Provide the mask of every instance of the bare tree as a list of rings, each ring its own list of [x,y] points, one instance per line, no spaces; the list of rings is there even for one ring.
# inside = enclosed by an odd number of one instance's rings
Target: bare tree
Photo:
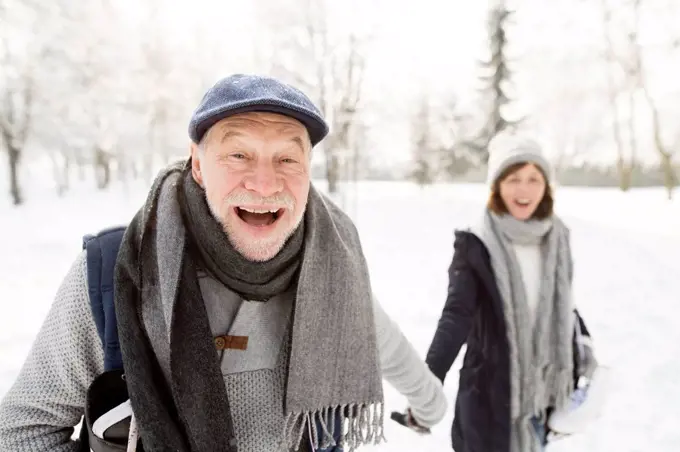
[[[432,121],[432,111],[429,100],[426,95],[421,96],[420,106],[416,111],[412,119],[411,134],[413,141],[412,145],[413,153],[413,162],[414,166],[410,176],[418,185],[422,186],[433,183],[437,175],[437,162],[438,158],[437,154],[438,148],[437,144],[433,142],[433,134],[431,125]]]
[[[365,66],[365,61],[358,50],[358,40],[355,35],[351,35],[347,43],[346,58],[342,63],[337,60],[331,65],[332,71],[328,78],[332,79],[330,86],[336,95],[331,97],[326,90],[326,100],[321,103],[330,121],[331,133],[323,145],[326,157],[326,170],[329,192],[334,193],[338,188],[338,182],[341,178],[341,167],[344,153],[346,162],[351,162],[356,160],[355,152],[356,148],[352,140],[354,129],[358,115],[358,111],[361,98]],[[345,164],[345,168],[353,168],[352,166]]]
[[[436,124],[441,129],[439,143],[439,170],[450,180],[465,174],[473,168],[476,164],[475,153],[476,149],[471,149],[465,137],[465,131],[474,127],[475,119],[470,112],[461,111],[457,101],[454,97],[438,112]]]
[[[605,69],[607,74],[608,100],[610,106],[612,119],[612,132],[617,151],[617,171],[619,175],[619,186],[622,191],[626,191],[631,187],[633,170],[636,165],[635,119],[634,112],[635,108],[634,93],[626,82],[621,87],[617,82],[615,74],[616,69],[624,69],[622,72],[628,77],[630,73],[617,55],[611,33],[612,11],[606,0],[601,0],[603,19],[603,27],[605,42]],[[623,128],[621,107],[618,99],[621,93],[629,89],[629,120],[627,125],[630,138],[629,144],[630,156],[626,158],[626,147]]]
[[[72,160],[71,155],[68,150],[63,148],[58,152],[54,152],[50,153],[50,158],[52,162],[52,167],[54,180],[57,193],[58,196],[62,196],[70,189],[70,173],[72,165]]]
[[[103,188],[110,180],[113,146],[116,136],[111,129],[119,112],[117,100],[125,90],[118,89],[114,81],[120,79],[120,69],[126,60],[116,53],[116,12],[107,0],[98,0],[81,4],[70,2],[66,0],[56,0],[49,3],[49,10],[37,11],[41,18],[41,33],[36,35],[42,42],[39,71],[35,71],[35,95],[37,99],[34,114],[35,129],[32,138],[41,152],[47,152],[52,162],[57,191],[62,195],[69,187],[71,160],[77,165],[80,176],[84,175],[85,165],[92,165],[98,187]]]
[[[34,66],[29,62],[25,52],[32,53],[33,49],[22,48],[15,42],[10,40],[11,30],[8,34],[0,33],[0,137],[4,146],[8,161],[10,181],[9,192],[14,205],[19,205],[23,203],[24,199],[19,178],[19,171],[24,149],[31,126],[32,118],[32,109],[35,91],[34,80]],[[9,14],[10,10],[17,11],[18,5],[6,5],[3,1],[0,5],[0,21],[9,24],[11,20]]]
[[[153,180],[154,158],[161,153],[167,145],[166,134],[169,112],[169,99],[165,89],[167,76],[171,68],[170,62],[157,30],[150,28],[142,46],[149,87],[148,93],[145,97],[147,101],[146,116],[148,123],[148,131],[149,147],[144,154],[143,172],[147,180]],[[153,17],[154,10],[150,12],[149,17]]]
[[[270,72],[294,84],[310,95],[318,105],[330,127],[331,131],[320,147],[324,153],[326,178],[328,183],[328,192],[336,194],[339,190],[339,183],[343,178],[354,177],[343,173],[355,167],[350,162],[356,158],[355,128],[360,117],[366,63],[363,49],[370,37],[363,31],[346,24],[341,27],[331,21],[330,2],[326,0],[321,1],[309,0],[281,13],[277,11],[272,14],[271,4],[267,4],[268,14],[262,18],[271,32],[271,63]]]
[[[33,96],[33,85],[29,69],[23,69],[8,84],[11,88],[3,93],[3,111],[0,117],[0,130],[7,155],[10,174],[10,194],[13,204],[18,205],[22,204],[24,200],[19,180],[19,168],[24,147],[27,139],[31,121],[31,111]],[[12,63],[10,58],[5,58],[1,65],[7,64],[10,68]]]
[[[157,163],[165,162],[174,156],[186,129],[184,121],[186,112],[185,100],[190,101],[192,89],[188,86],[183,86],[178,74],[190,72],[186,66],[179,70],[182,58],[167,40],[168,30],[163,19],[166,8],[165,4],[158,0],[146,1],[143,10],[143,26],[140,32],[141,46],[140,72],[137,83],[144,88],[135,92],[139,99],[135,104],[142,121],[145,139],[142,163],[144,178],[150,182],[154,176]]]
[[[633,51],[633,60],[631,71],[636,77],[634,78],[636,85],[640,90],[651,114],[652,132],[654,146],[660,158],[661,167],[668,198],[672,198],[674,189],[677,184],[677,176],[674,169],[673,162],[673,156],[668,146],[666,146],[662,137],[660,112],[656,100],[651,94],[645,73],[643,57],[643,52],[639,41],[638,34],[641,0],[633,0],[634,25],[633,30],[629,35],[630,46]]]
[[[115,26],[112,25],[101,30],[92,30],[92,38],[84,49],[82,56],[84,65],[80,79],[81,85],[84,89],[85,101],[90,119],[88,124],[90,132],[93,169],[97,188],[104,189],[108,187],[112,179],[112,170],[111,165],[115,158],[114,151],[117,139],[112,129],[115,122],[114,117],[120,107],[110,92],[115,85],[114,55],[115,43]],[[108,0],[101,0],[97,6],[104,11],[94,8],[85,12],[87,16],[94,24],[101,23],[103,11],[112,23],[115,19],[115,13]]]
[[[677,178],[673,164],[673,153],[663,139],[661,115],[657,100],[653,96],[646,76],[645,53],[639,40],[641,0],[634,0],[628,5],[632,20],[625,38],[625,51],[622,56],[616,54],[612,36],[612,18],[613,10],[606,0],[601,0],[607,48],[606,56],[608,64],[609,100],[612,109],[614,136],[618,151],[617,167],[620,177],[620,186],[625,191],[630,187],[632,174],[636,166],[636,157],[638,145],[636,121],[637,113],[637,99],[641,98],[650,115],[652,142],[655,150],[659,156],[664,183],[670,199],[677,184]],[[624,151],[623,127],[620,116],[620,107],[619,99],[622,93],[626,95],[628,114],[627,132],[629,139],[628,146],[630,153],[630,160],[626,162]],[[624,74],[624,85],[617,88],[612,71],[617,68]]]

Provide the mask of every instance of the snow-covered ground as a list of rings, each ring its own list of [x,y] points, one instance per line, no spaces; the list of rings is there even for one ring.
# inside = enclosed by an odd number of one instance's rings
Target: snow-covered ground
[[[680,322],[677,314],[680,304],[680,201],[668,202],[660,189],[641,189],[625,194],[610,189],[559,188],[556,197],[557,210],[571,227],[575,262],[575,299],[593,334],[600,360],[612,368],[610,397],[603,416],[587,433],[557,442],[548,449],[552,452],[579,451],[623,452],[680,451],[680,353]],[[356,204],[351,213],[355,216],[369,263],[374,288],[386,309],[423,357],[431,339],[445,298],[454,227],[464,227],[478,218],[487,192],[482,185],[443,185],[420,189],[407,183],[362,183],[357,190]],[[82,234],[127,221],[145,196],[143,189],[113,190],[102,193],[82,188],[62,199],[42,191],[31,193],[28,204],[18,209],[0,204],[0,398],[8,390],[49,307],[56,288],[80,248]],[[450,450],[449,435],[453,409],[429,437],[420,437],[388,420],[386,435],[389,443],[372,449],[386,452]],[[451,407],[455,396],[460,358],[449,373],[445,387]],[[404,399],[386,384],[387,411],[404,409]]]

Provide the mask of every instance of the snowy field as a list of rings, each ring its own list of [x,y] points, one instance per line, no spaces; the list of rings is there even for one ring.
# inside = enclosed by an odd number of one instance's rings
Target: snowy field
[[[680,201],[668,202],[660,189],[638,189],[626,195],[610,189],[560,188],[556,196],[557,210],[571,227],[575,264],[575,299],[593,335],[599,359],[612,368],[610,399],[602,419],[586,433],[550,445],[549,452],[584,451],[617,452],[670,452],[680,450],[680,355],[677,351],[680,335]],[[445,299],[454,228],[467,226],[479,217],[486,190],[482,185],[450,185],[421,189],[406,183],[364,183],[357,189],[357,197],[351,211],[359,227],[375,290],[386,309],[424,357]],[[64,274],[79,250],[83,234],[114,224],[127,222],[146,195],[142,189],[115,189],[101,194],[88,187],[60,199],[51,193],[31,192],[26,206],[11,209],[3,198],[0,202],[0,348],[0,398],[5,394],[17,373]],[[389,443],[366,450],[401,452],[450,450],[449,433],[460,362],[459,356],[444,385],[450,404],[449,414],[429,437],[420,437],[388,420],[386,435]],[[387,411],[404,409],[404,400],[386,384]]]

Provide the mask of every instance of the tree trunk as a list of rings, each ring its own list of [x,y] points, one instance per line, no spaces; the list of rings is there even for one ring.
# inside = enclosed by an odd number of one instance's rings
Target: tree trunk
[[[338,157],[332,150],[326,150],[326,172],[328,187],[328,193],[334,194],[338,192],[339,186],[340,166]]]
[[[630,159],[626,169],[626,173],[625,178],[626,178],[624,191],[627,191],[632,185],[632,180],[637,158],[637,133],[635,121],[636,113],[635,90],[631,89],[628,96],[629,104],[629,117],[628,121],[630,150]]]
[[[78,182],[84,182],[86,178],[86,171],[87,163],[82,150],[77,150],[75,154],[76,164],[77,168]]]
[[[98,147],[95,150],[95,159],[94,166],[96,182],[98,189],[102,190],[106,189],[109,185],[111,180],[111,173],[109,157],[105,151]]]
[[[17,206],[22,204],[24,200],[20,186],[18,174],[21,151],[10,143],[9,142],[7,149],[8,153],[10,176],[10,194],[13,205]]]
[[[71,158],[64,152],[61,155],[64,161],[60,164],[59,155],[53,155],[52,159],[53,167],[53,171],[56,187],[57,194],[60,198],[68,191],[70,184],[70,174]]]
[[[71,158],[67,155],[64,156],[65,160],[63,170],[63,183],[65,190],[66,191],[70,189],[70,185],[71,163]]]
[[[674,189],[677,183],[675,172],[673,167],[672,154],[666,147],[663,141],[661,131],[661,122],[659,112],[655,103],[645,85],[642,85],[642,90],[652,115],[652,131],[655,148],[660,157],[662,173],[663,171],[664,184],[667,190],[668,198],[672,199]]]
[[[109,163],[107,159],[102,165],[102,176],[100,189],[105,189],[109,186],[111,179],[111,171]]]
[[[673,197],[673,192],[675,187],[677,183],[677,176],[674,169],[671,154],[667,152],[661,153],[661,163],[663,174],[664,181],[664,185],[667,191],[667,196],[670,201]]]
[[[632,168],[634,165],[636,141],[635,138],[634,115],[634,89],[630,88],[629,96],[630,108],[630,115],[628,124],[630,137],[631,153],[631,159],[630,164],[626,162],[622,123],[619,105],[617,99],[619,91],[617,88],[611,65],[616,63],[616,59],[613,42],[609,29],[611,20],[611,12],[605,0],[601,0],[601,4],[603,16],[604,37],[606,44],[606,73],[607,79],[608,99],[611,110],[612,118],[612,131],[618,154],[617,167],[620,189],[625,192],[629,190],[632,182]]]
[[[633,168],[632,164],[626,162],[624,158],[620,155],[617,162],[617,168],[619,176],[619,187],[623,192],[627,192],[631,188],[632,182],[632,172]]]

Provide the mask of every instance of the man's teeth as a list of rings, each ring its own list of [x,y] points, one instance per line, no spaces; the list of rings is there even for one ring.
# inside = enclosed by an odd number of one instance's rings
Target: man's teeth
[[[518,198],[517,203],[524,205],[528,205],[530,202],[530,200],[524,199],[519,199]]]
[[[240,209],[248,212],[261,214],[268,213],[274,213],[278,212],[279,209],[263,209],[251,208],[239,207]]]

